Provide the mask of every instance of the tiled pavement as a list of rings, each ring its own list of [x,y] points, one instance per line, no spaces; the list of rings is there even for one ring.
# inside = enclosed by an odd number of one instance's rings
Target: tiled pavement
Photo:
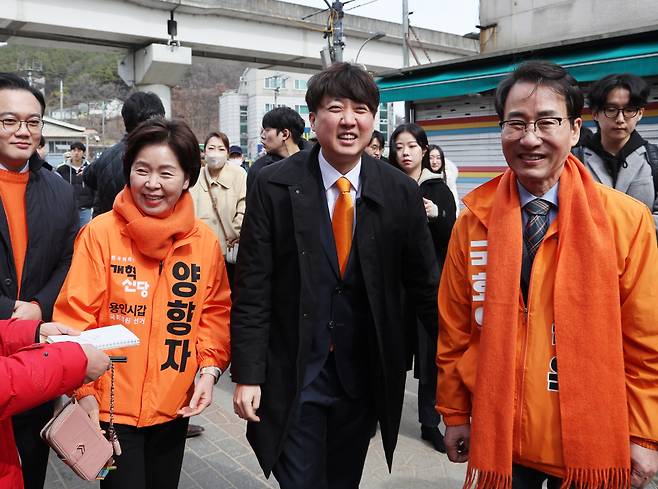
[[[200,437],[188,439],[179,489],[263,489],[279,487],[273,477],[265,479],[253,453],[244,436],[245,423],[232,413],[232,400],[233,385],[225,375],[215,388],[213,405],[192,421],[205,427],[205,431]],[[388,472],[379,435],[372,439],[361,485],[361,489],[459,489],[463,480],[465,466],[450,463],[445,455],[439,454],[430,445],[419,438],[419,428],[416,411],[416,381],[409,375],[399,439],[395,454],[392,475]],[[55,457],[51,455],[45,489],[79,489],[96,488],[98,484],[81,481]]]

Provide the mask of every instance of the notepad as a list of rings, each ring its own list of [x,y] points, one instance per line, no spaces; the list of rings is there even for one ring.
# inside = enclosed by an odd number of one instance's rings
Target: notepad
[[[80,336],[60,335],[52,335],[47,338],[47,343],[55,343],[68,341],[83,344],[89,344],[100,350],[107,350],[126,347],[137,346],[140,344],[139,338],[131,331],[122,325],[112,325],[83,331]]]

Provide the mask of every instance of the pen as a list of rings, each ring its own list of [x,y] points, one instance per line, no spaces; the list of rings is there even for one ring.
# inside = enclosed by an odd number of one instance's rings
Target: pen
[[[116,363],[127,363],[127,357],[125,356],[109,356],[111,362]]]

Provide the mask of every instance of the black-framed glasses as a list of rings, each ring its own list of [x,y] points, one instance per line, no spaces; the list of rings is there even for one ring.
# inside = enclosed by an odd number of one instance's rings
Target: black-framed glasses
[[[23,124],[25,125],[29,132],[34,134],[39,133],[44,124],[44,121],[40,119],[19,120],[12,118],[6,118],[4,119],[0,119],[0,123],[2,124],[4,130],[12,132],[18,132]]]
[[[543,117],[531,122],[527,122],[520,120],[506,120],[499,123],[502,132],[502,136],[509,139],[514,139],[523,137],[528,130],[528,126],[532,126],[535,135],[542,136],[549,136],[557,132],[563,121],[568,120],[570,118],[554,117]]]
[[[636,107],[628,107],[620,108],[613,106],[603,106],[603,112],[606,117],[612,119],[616,119],[621,111],[624,119],[630,119],[636,116],[639,112],[640,108]]]

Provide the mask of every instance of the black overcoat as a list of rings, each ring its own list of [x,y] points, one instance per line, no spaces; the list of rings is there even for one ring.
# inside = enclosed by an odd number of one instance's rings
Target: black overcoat
[[[231,321],[232,347],[232,380],[240,384],[261,385],[262,397],[258,414],[261,423],[248,423],[247,436],[264,471],[268,476],[280,453],[299,396],[313,333],[315,303],[314,270],[324,258],[320,235],[321,217],[327,206],[318,163],[319,145],[308,152],[301,152],[262,169],[249,193],[241,236]],[[357,201],[355,237],[374,326],[369,333],[368,361],[373,393],[386,457],[390,468],[398,434],[405,387],[408,328],[415,328],[417,324],[404,324],[403,295],[413,298],[418,314],[430,333],[436,336],[438,320],[437,292],[439,275],[435,253],[427,251],[433,247],[418,184],[396,169],[363,153],[362,157],[360,197]]]

